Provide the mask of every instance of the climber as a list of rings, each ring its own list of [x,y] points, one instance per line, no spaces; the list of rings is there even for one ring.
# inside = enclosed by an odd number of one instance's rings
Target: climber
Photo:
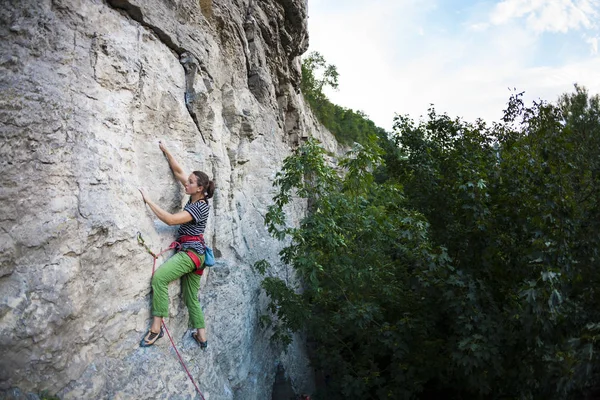
[[[190,198],[182,211],[174,214],[165,211],[150,199],[143,189],[139,189],[144,201],[161,221],[169,225],[179,225],[177,242],[181,243],[180,251],[177,252],[157,269],[152,278],[152,309],[153,321],[149,330],[140,343],[141,347],[147,347],[152,345],[164,335],[162,324],[163,318],[168,316],[169,299],[168,294],[168,283],[181,277],[182,281],[182,295],[189,312],[190,326],[196,330],[191,333],[194,339],[203,350],[207,348],[207,342],[203,312],[198,300],[198,292],[202,270],[200,269],[204,261],[205,246],[203,236],[210,208],[208,199],[212,198],[215,188],[214,183],[205,172],[195,171],[188,177],[163,143],[159,141],[159,147],[166,157],[171,169],[175,176],[185,187],[185,192]]]

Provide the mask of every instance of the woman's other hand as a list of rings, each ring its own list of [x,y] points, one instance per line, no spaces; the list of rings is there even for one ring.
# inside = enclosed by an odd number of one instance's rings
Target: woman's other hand
[[[147,195],[145,191],[146,190],[142,188],[138,188],[138,189],[140,192],[142,196],[144,203],[147,203]]]

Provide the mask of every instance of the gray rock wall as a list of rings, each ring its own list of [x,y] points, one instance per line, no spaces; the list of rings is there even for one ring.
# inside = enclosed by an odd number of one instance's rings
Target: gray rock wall
[[[218,184],[206,236],[218,256],[218,266],[203,275],[199,297],[206,315],[209,349],[202,353],[188,335],[186,309],[180,299],[178,283],[170,285],[171,316],[165,321],[205,399],[269,399],[278,363],[282,363],[298,392],[311,392],[313,381],[301,336],[285,352],[269,342],[269,334],[257,323],[267,304],[251,265],[263,257],[276,264],[281,277],[293,281],[293,273],[276,262],[281,244],[270,238],[263,225],[263,216],[274,192],[271,183],[285,156],[298,142],[309,135],[319,137],[331,151],[338,151],[335,141],[318,127],[299,94],[300,56],[307,48],[306,1],[298,0],[3,0],[0,9],[0,242],[0,398],[23,398],[46,391],[65,399],[195,398],[196,393],[165,336],[152,348],[141,349],[137,345],[149,325],[152,258],[135,240],[139,230],[153,251],[169,246],[175,231],[158,220],[144,204],[137,189],[145,186],[151,197],[168,211],[178,211],[186,200],[157,144],[161,138],[188,172],[204,169]],[[297,221],[305,210],[301,201],[294,206],[292,222]]]

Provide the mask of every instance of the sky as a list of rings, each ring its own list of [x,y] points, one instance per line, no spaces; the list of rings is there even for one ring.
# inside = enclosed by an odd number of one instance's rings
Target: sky
[[[425,114],[432,103],[437,112],[471,121],[481,118],[489,122],[500,120],[510,95],[515,92],[523,92],[527,104],[539,99],[555,102],[561,94],[572,91],[575,83],[586,87],[591,94],[600,94],[600,0],[308,0],[309,51],[320,52],[329,64],[335,65],[339,74],[339,90],[325,90],[329,99],[336,104],[366,113],[377,125],[391,132],[395,114],[407,114],[416,120]]]

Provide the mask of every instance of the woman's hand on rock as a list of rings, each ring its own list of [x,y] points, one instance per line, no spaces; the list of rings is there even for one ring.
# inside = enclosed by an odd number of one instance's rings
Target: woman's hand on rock
[[[159,146],[160,150],[164,153],[168,152],[167,151],[166,145],[160,140],[159,141]]]

